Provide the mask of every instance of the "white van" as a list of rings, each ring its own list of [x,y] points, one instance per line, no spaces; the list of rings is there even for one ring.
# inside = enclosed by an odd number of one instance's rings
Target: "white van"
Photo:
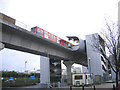
[[[87,85],[91,84],[90,75],[89,73],[74,73],[76,74],[72,74],[72,83],[76,88],[76,86]],[[92,73],[91,75],[92,83],[93,83]]]

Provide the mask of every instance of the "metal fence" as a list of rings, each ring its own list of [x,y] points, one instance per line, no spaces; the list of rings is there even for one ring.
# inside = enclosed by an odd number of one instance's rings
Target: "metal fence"
[[[15,25],[20,27],[29,31],[31,31],[32,26],[31,28],[31,26],[24,23],[17,20],[15,21]]]

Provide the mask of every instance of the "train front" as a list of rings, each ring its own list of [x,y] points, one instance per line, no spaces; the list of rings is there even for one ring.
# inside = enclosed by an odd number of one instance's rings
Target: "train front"
[[[67,37],[69,41],[69,42],[73,44],[72,49],[74,51],[78,51],[84,53],[86,52],[85,41],[86,40],[83,40],[75,36],[67,36]]]

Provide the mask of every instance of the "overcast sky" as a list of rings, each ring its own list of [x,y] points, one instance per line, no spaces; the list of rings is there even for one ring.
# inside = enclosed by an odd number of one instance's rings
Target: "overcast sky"
[[[16,20],[24,23],[32,27],[37,26],[38,26],[60,37],[65,39],[66,36],[71,36],[69,35],[81,37],[83,39],[85,39],[85,35],[99,32],[104,26],[104,18],[106,18],[111,19],[111,20],[116,22],[117,21],[118,11],[118,1],[120,0],[0,0],[0,12],[1,12],[16,19]],[[19,56],[17,53],[12,54],[10,53],[11,51],[6,49],[2,51],[4,52],[4,54],[3,59],[2,57],[3,63],[9,62],[13,62],[12,61],[11,57],[13,57],[16,55],[20,59],[18,56]],[[22,57],[20,54],[20,57],[24,58],[24,60],[30,60],[29,57],[24,57],[26,56],[25,53]],[[34,57],[36,57],[36,62],[37,64],[39,60],[39,56],[35,56]],[[24,63],[21,59],[22,65]],[[10,57],[9,60],[11,61],[8,61],[8,57]],[[32,55],[28,54],[32,57]],[[18,58],[14,58],[15,60]],[[5,67],[7,66],[2,66]]]
[[[8,49],[5,48],[5,49],[0,52],[1,54],[2,52],[2,70],[9,71],[7,70],[12,71],[18,71],[22,72],[25,71],[25,61],[27,61],[26,66],[26,70],[34,71],[34,69],[35,67],[35,70],[40,69],[40,56],[28,53],[26,53],[14,50]]]

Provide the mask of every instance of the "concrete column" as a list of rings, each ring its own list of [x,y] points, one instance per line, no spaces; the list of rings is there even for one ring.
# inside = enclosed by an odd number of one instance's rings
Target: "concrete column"
[[[2,88],[2,81],[1,79],[2,75],[2,71],[1,73],[2,69],[2,56],[0,52],[0,89],[1,90]],[[3,45],[0,41],[0,51],[3,49],[4,49],[4,43]]]
[[[3,48],[4,50],[4,43],[3,45],[0,41],[0,52]]]
[[[51,70],[50,77],[50,82],[52,83],[61,82],[61,60],[52,58],[50,58],[50,72]]]
[[[48,57],[40,56],[40,83],[43,84],[49,85],[50,83],[50,73],[49,62],[49,58]]]
[[[72,61],[65,61],[64,60],[63,65],[64,63],[67,68],[67,84],[70,85],[71,85],[72,78],[71,73],[71,66],[75,63]]]

